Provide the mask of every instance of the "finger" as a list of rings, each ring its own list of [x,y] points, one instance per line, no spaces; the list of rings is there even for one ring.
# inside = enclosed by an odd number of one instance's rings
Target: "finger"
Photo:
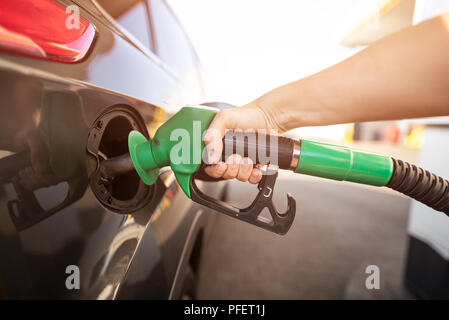
[[[253,161],[249,158],[243,158],[242,162],[241,163],[237,177],[237,179],[244,182],[248,181],[249,178],[251,174],[253,167]]]
[[[203,139],[206,145],[208,153],[209,163],[215,163],[219,162],[222,153],[223,147],[222,138],[224,137],[226,129],[233,129],[235,121],[234,122],[233,117],[232,110],[222,110],[216,114],[209,127],[206,131]]]
[[[256,168],[255,167],[252,171],[248,181],[253,184],[255,184],[259,183],[262,177],[262,173],[260,169]]]
[[[205,150],[207,157],[203,161],[207,164],[217,164],[221,159],[221,155],[223,147],[223,145],[222,138],[216,135],[212,138],[209,138],[210,143],[205,146]]]
[[[221,178],[225,172],[227,168],[227,166],[224,162],[220,162],[220,163],[205,167],[205,173],[214,178]]]
[[[226,160],[227,168],[226,172],[224,173],[223,178],[228,179],[233,179],[237,177],[239,171],[239,167],[242,160],[241,156],[237,154],[233,154]]]
[[[213,119],[207,131],[206,132],[204,139],[205,143],[208,144],[208,141],[210,137],[209,135],[212,134],[217,134],[212,132],[210,133],[209,134],[209,130],[213,130],[217,132],[220,137],[224,137],[226,129],[234,129],[234,125],[235,123],[233,115],[235,115],[234,114],[233,110],[222,110],[217,113]]]

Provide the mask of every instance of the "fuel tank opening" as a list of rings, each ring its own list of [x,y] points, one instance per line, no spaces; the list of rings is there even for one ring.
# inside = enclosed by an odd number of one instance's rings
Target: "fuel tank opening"
[[[107,123],[103,134],[100,141],[99,151],[100,157],[100,169],[103,167],[101,163],[108,160],[124,154],[128,154],[128,145],[127,140],[128,134],[133,128],[128,119],[122,116],[118,116],[113,118]],[[106,188],[108,188],[113,197],[119,200],[126,201],[131,199],[136,194],[139,184],[139,178],[137,172],[133,171],[129,171],[116,175],[108,179],[103,180]],[[102,176],[104,179],[104,174]]]
[[[144,184],[139,177],[136,171],[129,168],[129,163],[126,162],[127,156],[129,159],[127,138],[130,131],[137,130],[148,136],[143,120],[133,112],[125,107],[113,107],[96,119],[92,126],[89,134],[87,148],[88,158],[87,165],[90,185],[93,192],[97,198],[104,206],[112,211],[120,213],[130,213],[144,207],[151,200],[153,193],[153,188]],[[124,164],[126,169],[122,170]]]

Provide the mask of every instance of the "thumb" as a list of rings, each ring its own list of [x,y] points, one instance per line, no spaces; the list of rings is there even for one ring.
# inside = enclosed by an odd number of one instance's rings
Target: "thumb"
[[[206,145],[206,149],[208,157],[208,164],[219,163],[223,149],[223,144],[222,139],[225,135],[226,129],[234,129],[234,110],[222,110],[217,113],[211,123],[209,127],[206,131],[203,139]]]

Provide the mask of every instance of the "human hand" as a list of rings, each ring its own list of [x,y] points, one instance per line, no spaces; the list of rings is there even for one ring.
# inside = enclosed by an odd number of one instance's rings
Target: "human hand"
[[[265,108],[256,102],[255,102],[233,109],[222,110],[217,113],[206,132],[204,139],[210,165],[205,168],[205,172],[210,176],[216,178],[231,179],[236,178],[241,181],[248,181],[256,185],[262,178],[262,174],[259,167],[254,167],[253,161],[249,158],[234,154],[227,158],[225,162],[221,161],[221,157],[223,149],[223,138],[227,130],[256,130],[263,129],[268,132],[271,130],[281,131],[280,127],[275,120],[275,115],[269,108]]]

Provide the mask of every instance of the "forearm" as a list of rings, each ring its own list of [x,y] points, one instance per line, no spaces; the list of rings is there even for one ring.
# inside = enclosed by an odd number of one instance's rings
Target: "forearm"
[[[449,14],[396,33],[381,40],[346,60],[317,74],[291,83],[276,89],[253,102],[265,110],[274,107],[270,112],[276,112],[277,121],[282,130],[288,130],[299,126],[322,125],[341,123],[449,115]]]

